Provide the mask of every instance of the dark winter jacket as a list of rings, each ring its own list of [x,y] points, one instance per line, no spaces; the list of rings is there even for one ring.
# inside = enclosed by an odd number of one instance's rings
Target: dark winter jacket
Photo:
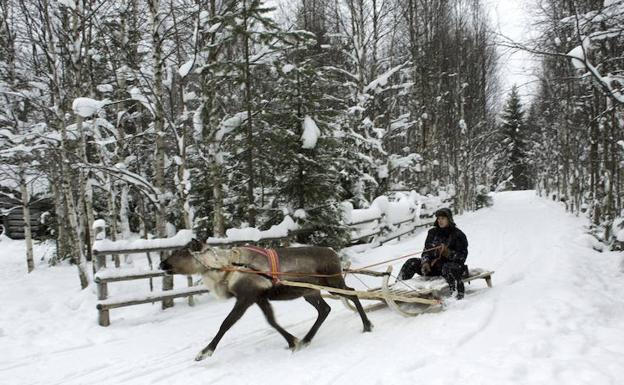
[[[461,230],[457,228],[451,217],[449,219],[449,226],[445,228],[440,228],[436,222],[433,228],[429,230],[425,243],[425,249],[431,249],[444,243],[449,249],[448,261],[457,262],[461,264],[465,263],[468,253],[468,242],[466,236]],[[431,261],[437,258],[439,254],[437,250],[433,250],[422,254],[423,262]]]

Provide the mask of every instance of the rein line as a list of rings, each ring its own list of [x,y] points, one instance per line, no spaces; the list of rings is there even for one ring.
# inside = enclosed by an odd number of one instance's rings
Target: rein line
[[[333,277],[345,275],[349,273],[354,274],[372,267],[403,259],[415,255],[430,251],[436,250],[440,247],[432,247],[434,248],[427,249],[386,260],[373,264],[354,269],[346,269],[339,273],[329,274],[312,273],[292,272],[283,272],[279,271],[275,272],[258,270],[251,268],[246,265],[239,265],[233,264],[219,268],[206,265],[202,260],[195,255],[195,253],[191,252],[192,257],[209,271],[217,271],[229,273],[234,272],[262,275],[269,277],[273,275],[300,277]],[[210,251],[216,256],[216,252],[210,248]]]
[[[352,269],[348,270],[348,272],[353,273],[357,273],[358,271],[367,269],[371,267],[373,267],[402,259],[415,255],[421,254],[430,251],[436,250],[440,247],[438,246],[439,247],[435,247],[408,254],[398,257],[386,260],[373,264],[361,267],[362,268]]]

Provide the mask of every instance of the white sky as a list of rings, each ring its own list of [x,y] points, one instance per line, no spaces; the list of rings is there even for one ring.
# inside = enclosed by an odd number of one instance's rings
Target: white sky
[[[530,11],[534,1],[520,0],[486,0],[495,29],[499,33],[517,42],[524,43],[531,34],[531,22]],[[512,51],[506,48],[499,47],[500,61],[501,90],[503,99],[509,92],[513,84],[517,85],[520,93],[524,99],[530,98],[536,84],[534,74],[540,59],[524,51]]]

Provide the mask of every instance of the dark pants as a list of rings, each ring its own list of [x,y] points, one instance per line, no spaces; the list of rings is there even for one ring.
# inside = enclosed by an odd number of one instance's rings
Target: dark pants
[[[431,267],[431,272],[426,276],[442,276],[448,284],[452,292],[457,288],[458,293],[464,293],[464,284],[462,280],[466,267],[463,263],[448,261],[439,261]],[[400,270],[398,277],[399,280],[406,280],[411,278],[416,274],[423,275],[421,270],[422,260],[419,258],[412,258],[407,260]]]

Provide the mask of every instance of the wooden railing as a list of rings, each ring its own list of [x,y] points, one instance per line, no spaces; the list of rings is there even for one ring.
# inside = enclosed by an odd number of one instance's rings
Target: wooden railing
[[[380,216],[361,221],[348,224],[352,231],[351,244],[363,241],[370,243],[372,247],[377,247],[396,239],[400,240],[401,237],[412,234],[420,228],[429,226],[433,224],[428,215],[422,215],[419,217],[414,216],[394,223],[387,224],[384,220],[385,215],[381,214]],[[376,222],[375,226],[360,228],[359,226]],[[403,225],[409,224],[408,227]]]
[[[156,252],[165,252],[179,249],[179,247],[156,247],[154,248],[119,249],[115,250],[93,250],[95,275],[93,280],[97,286],[97,296],[98,302],[96,306],[98,313],[98,322],[100,326],[110,326],[110,317],[109,310],[116,308],[154,302],[170,300],[181,297],[188,297],[188,302],[190,306],[194,305],[193,295],[206,293],[209,291],[203,287],[194,287],[192,284],[192,277],[187,277],[188,288],[180,290],[165,290],[155,291],[117,298],[109,298],[108,291],[108,284],[114,282],[150,279],[166,276],[163,270],[116,268],[107,269],[106,260],[107,256],[113,256],[123,254],[132,254]]]
[[[107,258],[120,255],[141,254],[168,252],[180,249],[182,246],[132,248],[127,247],[103,248],[99,251],[95,245],[93,251],[94,262],[94,281],[97,287],[97,298],[98,322],[100,326],[110,326],[110,309],[149,303],[162,302],[176,298],[187,297],[189,306],[194,306],[193,296],[210,292],[205,286],[193,286],[191,276],[187,277],[188,288],[152,291],[146,293],[140,293],[129,296],[122,296],[114,298],[109,298],[108,285],[113,282],[118,282],[151,279],[165,276],[165,272],[158,269],[139,269],[119,267],[107,268]],[[261,244],[269,242],[288,243],[289,237],[284,238],[269,238],[261,240]],[[219,244],[219,246],[228,246],[249,244],[248,240],[226,244]]]

